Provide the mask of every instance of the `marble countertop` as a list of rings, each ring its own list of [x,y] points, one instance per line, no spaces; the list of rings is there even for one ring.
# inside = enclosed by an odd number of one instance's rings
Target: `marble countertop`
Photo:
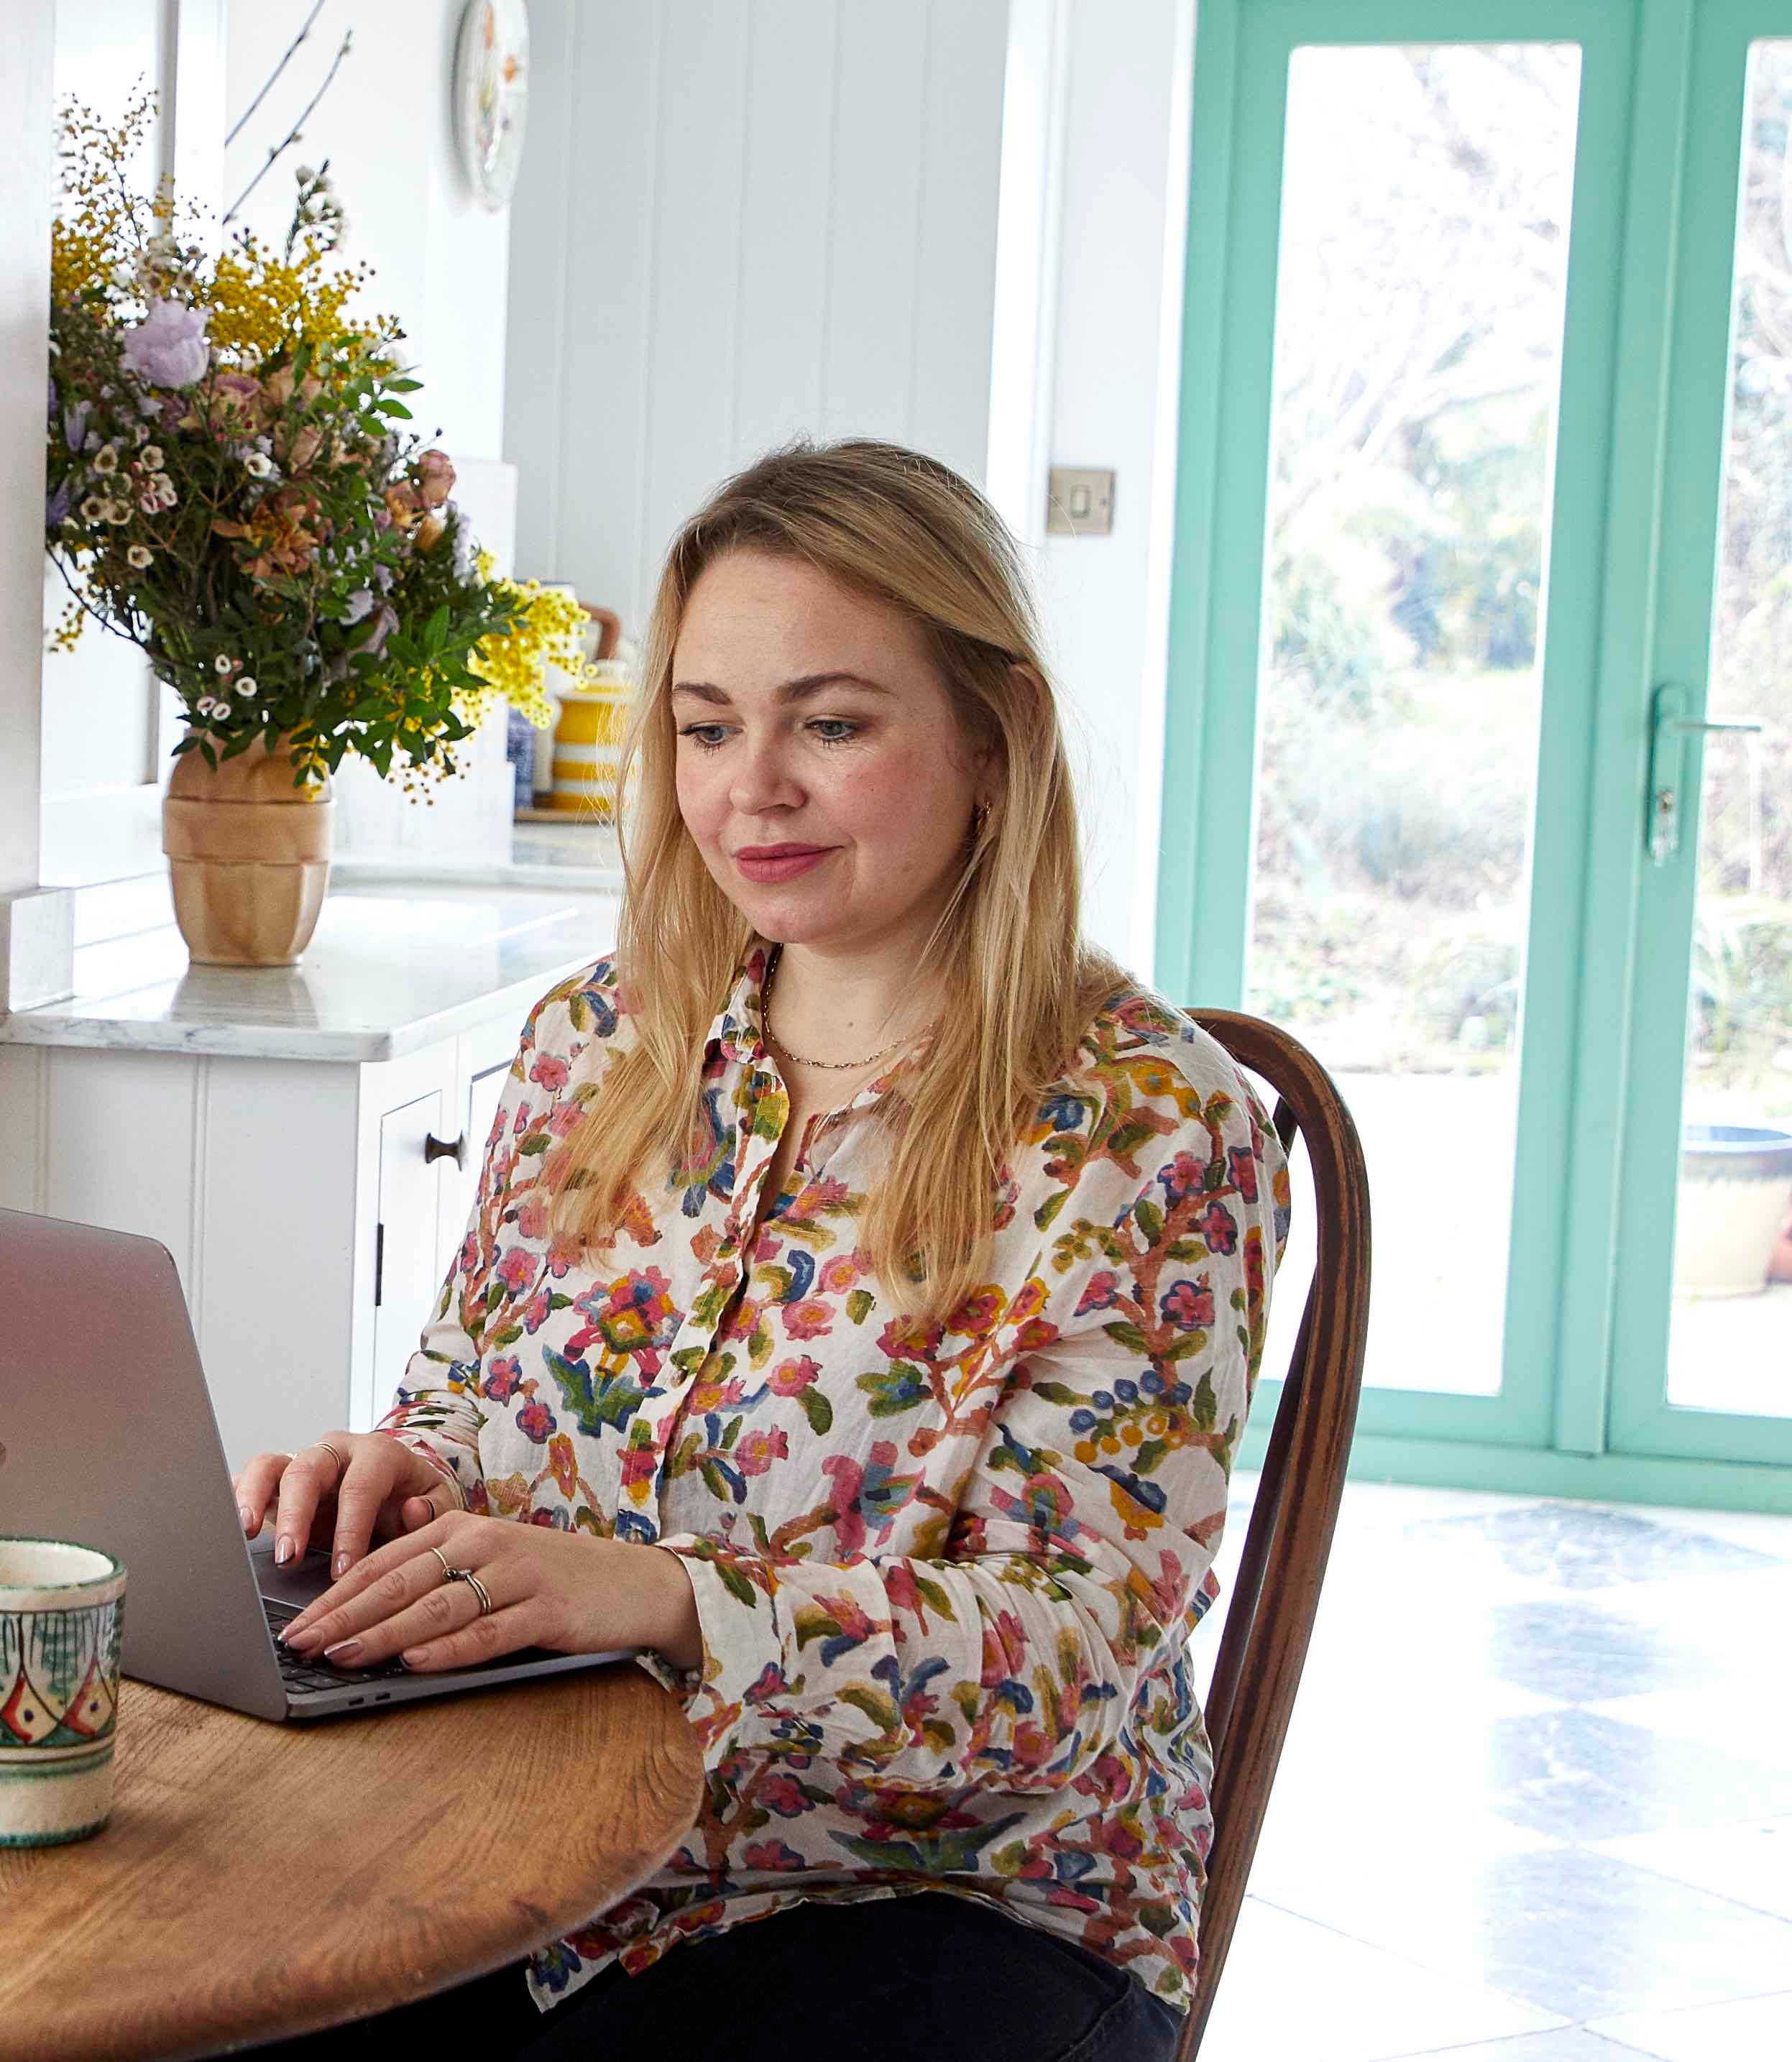
[[[332,861],[332,879],[345,883],[415,885],[423,879],[462,885],[621,889],[623,880],[618,843],[614,830],[600,824],[569,820],[561,824],[523,822],[512,825],[508,858],[477,856],[464,858],[432,852],[423,861],[414,850],[344,852]]]
[[[0,1042],[361,1062],[393,1058],[492,1019],[513,1014],[518,1030],[540,994],[609,949],[614,940],[620,895],[578,884],[557,892],[521,885],[488,889],[440,878],[387,887],[353,876],[333,879],[312,942],[293,969],[239,969],[191,965],[179,933],[169,924],[76,946],[72,998],[0,1017]]]

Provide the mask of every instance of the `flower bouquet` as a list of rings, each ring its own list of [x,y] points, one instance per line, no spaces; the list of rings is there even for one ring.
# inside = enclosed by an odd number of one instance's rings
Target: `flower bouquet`
[[[114,130],[72,102],[62,114],[64,207],[53,231],[46,545],[71,593],[52,644],[71,645],[87,616],[136,644],[182,703],[187,729],[175,749],[214,770],[245,755],[278,760],[287,802],[321,800],[345,754],[356,753],[416,795],[457,770],[454,752],[501,695],[543,728],[552,720],[539,674],[550,658],[581,677],[581,612],[569,597],[496,576],[452,496],[456,473],[448,455],[412,433],[396,319],[351,319],[344,307],[371,272],[332,262],[344,225],[327,166],[299,168],[292,221],[278,251],[243,228],[215,258],[177,234],[171,183],[151,198],[131,189],[125,172],[154,115],[155,95],[140,92]],[[171,793],[195,792],[178,767]]]

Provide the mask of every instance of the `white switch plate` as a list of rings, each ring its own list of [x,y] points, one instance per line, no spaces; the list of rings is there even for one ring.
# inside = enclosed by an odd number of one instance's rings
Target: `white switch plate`
[[[1068,536],[1105,536],[1111,533],[1115,474],[1111,470],[1054,467],[1049,473],[1047,533]]]

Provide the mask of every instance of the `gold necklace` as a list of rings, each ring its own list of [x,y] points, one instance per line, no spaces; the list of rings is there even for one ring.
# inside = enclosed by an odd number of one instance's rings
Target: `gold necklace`
[[[869,1065],[914,1040],[896,1041],[862,1059],[845,1062],[826,1062],[795,1054],[777,1037],[770,1024],[769,1005],[773,983],[781,961],[781,945],[772,957],[761,997],[761,1013],[767,1041],[778,1049],[786,1058],[799,1065],[834,1071],[848,1071]]]

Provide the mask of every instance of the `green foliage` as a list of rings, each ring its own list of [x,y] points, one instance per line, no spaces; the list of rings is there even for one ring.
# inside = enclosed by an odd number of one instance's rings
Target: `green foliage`
[[[299,785],[316,782],[350,753],[428,779],[455,772],[454,748],[471,731],[456,704],[476,708],[492,690],[472,665],[481,641],[510,631],[529,605],[520,589],[490,580],[450,492],[455,475],[446,455],[397,427],[412,419],[402,395],[418,390],[392,355],[396,326],[355,327],[340,315],[341,288],[319,289],[247,239],[215,261],[171,236],[172,200],[155,205],[89,168],[82,215],[59,235],[51,316],[45,544],[74,597],[54,641],[71,644],[85,614],[137,644],[183,703],[188,732],[178,748],[215,765],[263,741],[290,740]],[[207,323],[236,338],[220,345]]]

